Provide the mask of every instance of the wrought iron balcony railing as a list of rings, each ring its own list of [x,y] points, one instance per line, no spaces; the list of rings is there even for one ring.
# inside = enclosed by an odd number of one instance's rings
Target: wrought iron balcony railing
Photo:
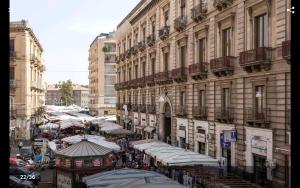
[[[179,83],[180,82],[185,82],[187,81],[188,69],[185,67],[181,67],[179,68],[173,69],[171,73],[172,73],[172,77],[174,80],[174,81]]]
[[[169,30],[170,26],[166,26],[162,27],[159,31],[159,36],[161,40],[162,40],[166,39],[169,35]]]
[[[291,40],[286,41],[282,42],[282,57],[285,59],[290,60],[291,53],[290,48],[291,50]],[[287,62],[290,63],[290,61]]]
[[[173,83],[173,80],[171,76],[171,71],[163,71],[165,72],[160,72],[155,74],[155,82],[160,85],[169,84]]]
[[[155,42],[155,34],[152,34],[148,36],[147,39],[147,45],[149,46],[153,46]]]
[[[145,50],[146,46],[146,45],[145,41],[142,41],[138,43],[138,49],[141,51]]]
[[[147,85],[147,86],[151,86],[155,85],[155,75],[148,75],[145,79],[145,81]]]
[[[244,70],[248,72],[252,72],[252,70],[262,70],[260,69],[268,70],[270,69],[272,53],[272,48],[268,47],[261,47],[251,50],[245,51],[240,53],[240,62],[239,60],[240,65]]]
[[[187,116],[187,105],[177,105],[176,108],[176,115],[179,117],[183,117]]]
[[[196,63],[189,66],[189,73],[193,79],[197,80],[200,79],[205,79],[207,78],[208,70],[208,63],[206,62],[202,62],[200,63]]]
[[[213,5],[216,9],[220,11],[228,7],[233,4],[233,0],[214,0]]]
[[[185,29],[185,28],[187,24],[187,16],[181,16],[177,18],[174,20],[174,27],[177,31],[181,31],[181,30]]]
[[[260,110],[253,108],[246,108],[246,118],[245,118],[248,125],[250,126],[264,128],[269,128],[270,122],[269,117],[270,109],[268,108],[264,108]]]
[[[127,109],[127,111],[131,111],[132,107],[132,104],[130,103],[126,103]],[[121,108],[123,109],[123,104]]]
[[[131,56],[132,52],[131,48],[125,51],[125,58],[129,58]]]
[[[204,20],[202,19],[206,18],[207,10],[207,2],[202,2],[204,3],[201,3],[195,6],[191,9],[191,16],[192,14],[191,18],[196,21],[198,22],[199,21]]]
[[[146,105],[144,104],[140,104],[139,107],[140,112],[142,113],[146,113]]]
[[[119,56],[121,61],[124,61],[125,59],[125,54],[123,53],[122,52]]]
[[[233,123],[234,118],[233,115],[233,108],[227,107],[228,108],[221,107],[220,108],[216,108],[216,120],[223,123]]]
[[[210,62],[210,67],[212,72],[217,76],[228,75],[232,75],[234,70],[234,63],[235,57],[231,56],[224,56],[219,58],[213,59]]]
[[[203,120],[207,120],[207,107],[205,106],[194,106],[193,109],[193,115],[195,119]]]
[[[130,48],[131,54],[135,55],[136,53],[137,55],[139,47],[138,44],[137,44],[135,45],[134,46]]]
[[[157,113],[156,112],[156,106],[151,104],[149,104],[148,106],[147,104],[147,109],[148,113],[153,114]]]
[[[138,104],[132,104],[132,111],[134,112],[138,112]]]

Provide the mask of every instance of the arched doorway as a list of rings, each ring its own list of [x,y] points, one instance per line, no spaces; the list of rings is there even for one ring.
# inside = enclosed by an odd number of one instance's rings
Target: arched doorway
[[[164,105],[164,122],[163,126],[164,132],[163,130],[164,134],[163,137],[164,137],[163,141],[168,142],[169,142],[170,145],[171,143],[171,108],[169,103],[167,101]]]

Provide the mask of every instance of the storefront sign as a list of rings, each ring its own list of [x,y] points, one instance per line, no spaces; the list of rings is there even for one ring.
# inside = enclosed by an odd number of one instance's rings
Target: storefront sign
[[[184,137],[186,137],[185,132],[185,130],[177,130],[178,132],[177,133],[178,137],[186,138]]]
[[[59,173],[58,171],[57,176],[57,188],[72,188],[72,182],[71,175],[64,173]]]
[[[235,142],[237,137],[237,133],[236,135],[237,132],[234,130],[225,130],[223,131],[224,135],[224,141],[227,142]]]
[[[263,140],[262,140],[258,137],[259,138],[254,137],[251,141],[252,153],[264,156],[268,155],[267,154],[267,142]]]
[[[228,139],[225,140],[224,137],[224,133],[221,133],[220,136],[221,147],[224,148],[229,148],[231,145],[231,141],[228,141]]]
[[[205,143],[206,138],[205,140],[206,135],[201,133],[197,133],[195,134],[196,140],[197,141]]]

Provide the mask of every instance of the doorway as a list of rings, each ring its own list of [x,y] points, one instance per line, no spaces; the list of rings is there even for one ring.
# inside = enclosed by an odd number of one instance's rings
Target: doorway
[[[256,183],[261,186],[266,186],[267,184],[267,174],[266,161],[266,157],[258,155],[253,155],[254,163],[254,177],[255,183]]]
[[[169,144],[171,144],[171,108],[169,104],[170,103],[165,103],[164,108],[164,127],[163,125],[164,131],[164,135],[165,141],[169,141]]]
[[[230,146],[228,147],[223,147],[222,150],[222,157],[226,158],[226,169],[229,174],[231,171],[231,151]]]

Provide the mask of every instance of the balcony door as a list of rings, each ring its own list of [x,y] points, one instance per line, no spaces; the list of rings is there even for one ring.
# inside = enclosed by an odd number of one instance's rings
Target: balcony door
[[[267,47],[268,45],[268,34],[269,36],[268,29],[268,19],[267,14],[262,14],[262,15],[255,17],[254,32],[254,42],[255,48],[263,47]]]
[[[155,74],[155,58],[153,58],[151,59],[152,63],[151,61],[151,66],[152,68],[151,67],[153,77]]]
[[[263,119],[264,117],[264,110],[263,112],[264,106],[264,86],[260,85],[261,86],[255,86],[255,116],[256,118],[254,119]]]
[[[230,56],[231,54],[231,28],[227,28],[227,29],[222,30],[222,38],[221,40],[222,44],[221,51],[222,49],[222,54],[223,58],[225,56]]]
[[[198,106],[201,112],[202,111],[203,111],[205,104],[205,91],[203,90],[199,90],[198,95]]]
[[[164,53],[164,71],[167,72],[168,71],[168,67],[169,55],[168,53]]]
[[[185,10],[186,4],[186,0],[180,0],[180,17],[186,16],[185,15]]]
[[[203,39],[199,39],[198,42],[198,62],[200,63],[205,62],[205,57],[206,59],[205,54],[205,48],[206,42],[205,38],[201,38]]]
[[[181,68],[184,68],[186,63],[186,46],[181,46],[180,49],[180,64]]]
[[[222,106],[221,110],[222,109],[221,113],[226,116],[227,115],[229,114],[230,100],[230,92],[229,88],[223,88],[222,95]]]

